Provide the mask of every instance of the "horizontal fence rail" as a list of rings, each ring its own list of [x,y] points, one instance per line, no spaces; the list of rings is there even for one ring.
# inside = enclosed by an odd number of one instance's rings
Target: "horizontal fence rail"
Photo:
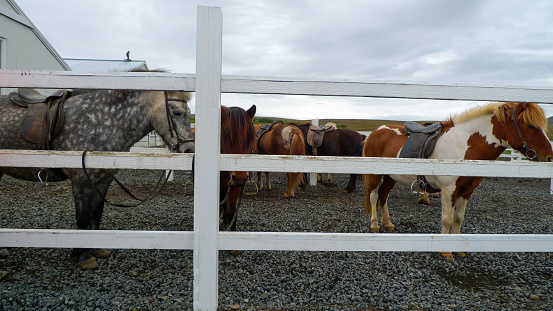
[[[546,104],[553,103],[553,89],[549,88],[504,86],[482,86],[463,84],[432,84],[377,81],[358,81],[338,79],[265,78],[258,77],[223,75],[221,81],[221,93],[294,95],[358,97],[418,99],[440,100],[495,101],[529,102]],[[147,73],[134,73],[130,72],[94,74],[62,71],[18,70],[5,70],[0,70],[0,87],[13,88],[21,87],[46,88],[127,89],[168,90],[182,90],[192,92],[196,92],[196,76],[192,74],[161,73],[157,72]]]
[[[274,250],[297,251],[384,251],[417,252],[465,251],[476,252],[553,252],[553,239],[547,235],[528,234],[520,235],[496,234],[452,234],[448,235],[438,234],[353,233],[249,232],[219,232],[219,250]],[[122,249],[162,249],[189,250],[193,249],[193,231],[141,231],[117,230],[85,231],[81,230],[27,229],[0,229],[0,235],[3,239],[4,247],[76,248],[83,247]]]
[[[527,161],[485,161],[463,160],[421,159],[406,159],[359,157],[300,156],[252,155],[221,154],[219,166],[220,171],[237,171],[302,172],[307,173],[315,171],[322,171],[326,173],[369,174],[401,174],[406,175],[413,174],[463,176],[500,177],[541,178],[550,178],[553,174],[553,165],[549,163],[535,163]],[[193,154],[162,153],[104,152],[88,152],[85,161],[86,168],[123,169],[192,170]],[[75,168],[82,168],[82,153],[77,151],[40,151],[0,150],[0,166],[8,167]]]

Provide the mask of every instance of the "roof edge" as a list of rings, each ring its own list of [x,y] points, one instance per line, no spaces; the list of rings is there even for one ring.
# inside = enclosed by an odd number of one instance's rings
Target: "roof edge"
[[[46,48],[62,66],[66,71],[71,71],[71,68],[68,66],[60,55],[42,34],[23,11],[13,0],[6,0],[13,8],[17,13],[21,15],[27,20],[31,27],[30,27],[33,32]]]

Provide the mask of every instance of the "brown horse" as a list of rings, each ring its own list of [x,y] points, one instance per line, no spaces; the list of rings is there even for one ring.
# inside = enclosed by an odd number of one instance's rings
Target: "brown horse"
[[[249,154],[257,152],[256,141],[256,136],[253,121],[257,106],[253,105],[247,111],[238,107],[221,107],[221,154]],[[236,221],[240,196],[248,178],[248,173],[243,171],[237,172],[220,171],[220,210],[223,221],[229,231],[236,231]]]
[[[262,124],[255,124],[255,127],[258,134],[257,149],[259,154],[276,155],[305,155],[305,144],[303,134],[299,128],[290,124],[275,123],[263,134],[259,136],[262,131]],[[303,180],[303,173],[287,173],[288,181],[284,197],[294,197],[296,189]],[[270,173],[265,171],[266,181],[266,189],[271,191]],[[257,186],[259,190],[262,188],[262,173],[258,172]]]
[[[493,160],[497,159],[505,149],[510,146],[531,160],[549,162],[553,161],[553,152],[551,144],[546,135],[547,123],[543,110],[537,104],[521,103],[494,103],[475,108],[443,122],[443,130],[429,158],[438,159]],[[449,176],[424,176],[430,186],[441,191],[442,217],[442,234],[459,234],[464,217],[467,202],[474,190],[482,180],[482,177]],[[371,213],[371,231],[379,233],[378,216],[378,206],[381,206],[382,222],[387,230],[393,230],[394,226],[391,221],[387,202],[389,193],[397,181],[408,186],[416,180],[417,176],[401,175],[383,175],[371,174],[365,176],[366,213]],[[404,126],[392,125],[383,125],[369,135],[365,143],[363,155],[369,157],[397,157],[408,138]],[[445,252],[441,254],[448,260],[454,260],[452,252]],[[465,253],[458,253],[460,257]]]
[[[317,148],[317,156],[348,156],[359,157],[362,155],[363,147],[363,143],[366,137],[358,132],[350,129],[338,129],[325,133],[323,141],[320,147]],[[311,122],[301,124],[296,126],[303,132],[305,143],[305,155],[313,155],[313,149],[307,142],[307,136]],[[356,189],[356,182],[358,174],[351,174],[349,181],[344,191],[351,192]]]

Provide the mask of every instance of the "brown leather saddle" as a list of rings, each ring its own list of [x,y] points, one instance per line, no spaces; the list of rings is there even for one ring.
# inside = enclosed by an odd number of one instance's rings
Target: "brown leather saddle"
[[[257,132],[256,134],[257,136],[257,141],[267,132],[276,124],[282,124],[284,123],[280,120],[277,120],[272,123],[268,123],[263,125]]]
[[[431,123],[423,125],[409,121],[404,123],[404,124],[408,138],[401,150],[399,157],[402,158],[421,158],[426,159],[431,155],[435,147],[437,141],[441,135],[443,124],[441,123]],[[420,188],[430,193],[438,192],[441,191],[430,186],[423,175],[418,175],[417,180]]]
[[[323,126],[311,125],[309,128],[307,135],[307,144],[313,148],[313,155],[317,156],[317,148],[321,146],[324,140],[324,137],[325,133],[330,132],[336,130],[336,127],[333,125],[327,126]]]
[[[24,118],[21,125],[21,134],[23,138],[32,143],[39,144],[41,149],[50,149],[50,143],[51,139],[58,135],[63,127],[64,121],[63,105],[66,98],[70,96],[71,92],[67,90],[59,90],[48,96],[43,95],[34,89],[25,88],[21,88],[16,92],[9,93],[9,99],[15,104],[27,109],[27,114]]]

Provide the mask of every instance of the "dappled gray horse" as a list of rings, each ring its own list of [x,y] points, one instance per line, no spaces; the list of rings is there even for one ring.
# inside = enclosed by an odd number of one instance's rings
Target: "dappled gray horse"
[[[0,149],[36,150],[41,149],[85,151],[129,151],[132,146],[154,129],[174,152],[194,152],[194,139],[190,123],[190,111],[188,104],[190,93],[178,91],[106,90],[79,92],[67,96],[53,116],[61,122],[56,123],[57,130],[47,135],[52,135],[45,144],[23,138],[25,131],[28,135],[32,127],[36,128],[37,119],[33,119],[32,108],[39,107],[31,103],[27,108],[17,105],[7,96],[0,96]],[[77,229],[99,229],[104,206],[104,198],[117,170],[95,169],[87,169],[89,179],[83,169],[65,168],[52,169],[5,167],[0,167],[0,178],[5,174],[20,179],[32,181],[46,180],[51,181],[71,180],[76,212]],[[110,256],[108,250],[74,249],[72,254],[82,269],[97,268],[96,257]],[[32,125],[22,129],[22,124]],[[44,127],[55,127],[52,123]]]

